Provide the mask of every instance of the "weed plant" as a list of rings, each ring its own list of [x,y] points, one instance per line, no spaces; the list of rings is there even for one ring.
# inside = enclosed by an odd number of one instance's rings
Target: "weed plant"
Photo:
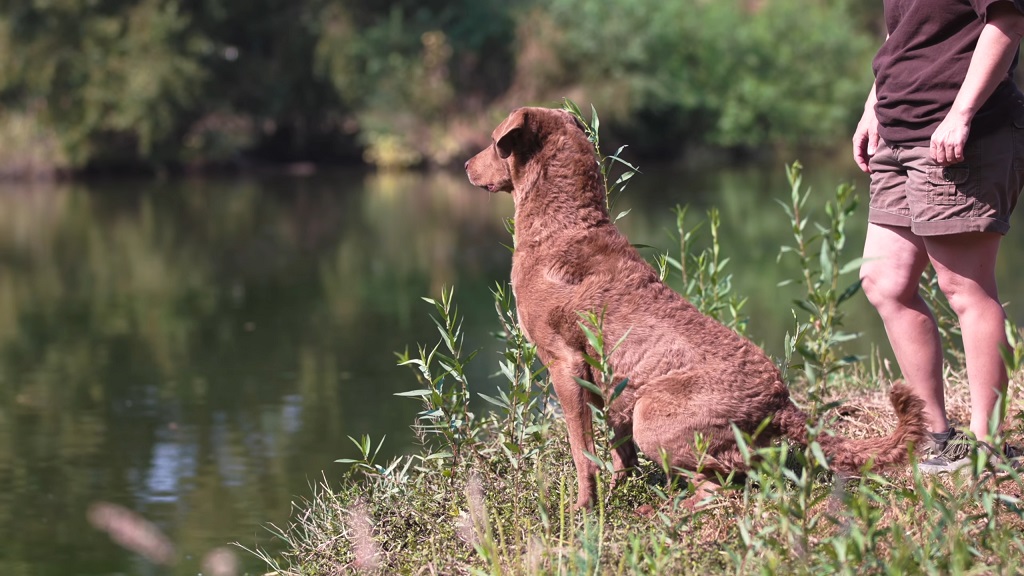
[[[1016,574],[1024,558],[1024,516],[1020,472],[980,452],[960,475],[937,478],[923,476],[915,466],[882,476],[866,468],[857,478],[836,476],[815,439],[823,434],[878,435],[889,432],[894,420],[879,383],[884,374],[843,352],[843,345],[858,336],[844,331],[842,305],[858,291],[859,283],[843,279],[859,266],[858,260],[845,261],[845,223],[857,210],[853,188],[839,186],[819,222],[806,210],[808,194],[801,189],[800,165],[786,167],[793,194],[783,209],[793,225],[794,244],[781,248],[780,257],[798,258],[805,293],[794,305],[794,325],[779,361],[798,403],[810,413],[807,447],[781,442],[756,450],[750,436],[736,432],[750,469],[745,479],[719,492],[694,512],[681,504],[690,492],[685,482],[668,482],[672,471],[644,458],[632,476],[610,491],[610,445],[630,439],[614,438],[601,409],[594,409],[598,454],[588,455],[602,468],[594,509],[573,512],[575,475],[564,426],[545,371],[517,323],[511,289],[501,283],[492,290],[503,349],[496,371],[502,385],[483,397],[493,408],[484,415],[471,414],[466,367],[475,354],[465,351],[453,289],[443,290],[440,300],[429,299],[441,337],[438,345],[399,355],[399,363],[413,368],[419,387],[400,395],[422,403],[415,428],[421,441],[419,452],[379,463],[380,440],[352,439],[360,451],[339,483],[326,480],[298,505],[291,525],[270,528],[286,545],[279,556],[255,550],[275,575],[399,574]],[[720,254],[717,240],[718,212],[709,212],[710,248],[691,255],[689,248],[700,228],[684,229],[685,207],[677,208],[679,254],[654,257],[663,277],[680,274],[684,294],[704,311],[742,333],[744,299],[732,293],[727,257]],[[617,343],[603,341],[600,311],[581,311],[580,324],[598,355],[587,359],[604,378],[612,375]],[[1024,337],[1009,324],[1005,362],[1013,381],[1019,381],[1024,358]],[[1003,413],[1012,415],[996,438],[1019,437],[1024,424],[1019,404],[1006,397]],[[952,354],[946,382],[952,396],[967,394],[961,362]],[[936,304],[945,334],[955,334],[955,318]],[[584,122],[597,145],[597,114],[588,123],[574,106],[566,107]],[[581,386],[618,392],[620,385],[580,382]],[[599,156],[606,176],[622,149],[612,157]],[[605,178],[621,187],[627,179]]]

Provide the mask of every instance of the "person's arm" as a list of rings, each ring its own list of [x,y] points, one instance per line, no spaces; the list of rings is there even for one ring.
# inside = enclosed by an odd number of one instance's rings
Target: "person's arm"
[[[863,113],[853,136],[853,153],[856,164],[864,173],[870,173],[868,162],[870,157],[875,153],[879,142],[878,125],[874,110],[876,99],[876,89],[874,83],[865,104]]]
[[[1021,39],[1024,34],[1024,15],[1009,0],[990,5],[987,20],[972,56],[966,77],[948,114],[936,129],[931,139],[930,148],[932,158],[940,165],[954,164],[964,161],[964,150],[969,134],[971,121],[978,110],[988,99],[1005,76],[1013,58],[1017,53]]]

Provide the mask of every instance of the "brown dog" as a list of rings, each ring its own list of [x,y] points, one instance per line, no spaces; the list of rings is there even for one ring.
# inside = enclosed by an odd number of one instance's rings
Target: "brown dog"
[[[589,403],[600,406],[602,401],[574,380],[597,381],[583,354],[596,355],[580,326],[579,311],[604,312],[604,340],[613,344],[627,335],[610,359],[618,381],[629,378],[624,391],[610,406],[610,419],[618,437],[633,437],[613,452],[616,482],[636,463],[636,447],[658,463],[664,454],[671,466],[700,473],[694,476],[699,498],[711,489],[715,475],[745,468],[731,425],[751,434],[769,417],[772,422],[758,440],[762,445],[778,435],[805,444],[808,416],[794,405],[774,363],[758,347],[725,326],[704,315],[666,284],[609,220],[596,152],[574,117],[565,111],[540,108],[518,108],[493,131],[491,145],[465,163],[470,183],[493,192],[512,192],[515,206],[515,247],[511,276],[521,327],[547,366],[565,416],[573,459],[578,473],[578,508],[593,504],[597,466],[584,453],[595,453]],[[907,445],[924,437],[923,403],[903,385],[895,385],[889,395],[900,420],[894,432],[886,438],[851,440],[825,435],[818,439],[835,469],[854,472],[869,461],[880,467],[906,461]],[[698,433],[708,444],[701,463],[694,445]]]

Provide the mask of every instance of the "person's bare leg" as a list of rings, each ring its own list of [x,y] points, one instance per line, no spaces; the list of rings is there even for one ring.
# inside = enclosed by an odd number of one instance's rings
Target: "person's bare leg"
[[[881,317],[891,346],[904,379],[925,403],[925,416],[931,433],[944,433],[949,427],[945,409],[942,373],[942,350],[936,321],[919,291],[920,278],[929,262],[924,241],[907,228],[883,226],[869,223],[864,248],[865,259],[860,272],[864,292]]]
[[[1001,395],[1006,391],[1007,375],[1000,352],[1007,346],[1004,324],[1005,312],[998,298],[995,275],[995,262],[1002,236],[995,233],[966,233],[957,235],[925,238],[925,246],[938,276],[939,285],[959,319],[963,340],[970,394],[971,412],[970,429],[978,439],[989,441],[989,422]]]

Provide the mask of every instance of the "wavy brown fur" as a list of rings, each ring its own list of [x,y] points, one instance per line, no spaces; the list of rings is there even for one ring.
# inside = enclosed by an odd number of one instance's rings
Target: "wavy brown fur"
[[[610,408],[610,418],[618,436],[629,435],[634,439],[612,452],[616,482],[635,464],[637,447],[655,462],[665,456],[672,467],[700,472],[694,479],[699,486],[719,474],[744,468],[731,426],[752,434],[766,418],[774,418],[769,432],[806,443],[806,416],[793,405],[776,365],[756,345],[701,312],[661,281],[656,272],[609,220],[595,151],[574,118],[564,111],[539,108],[518,108],[493,131],[492,144],[465,164],[471,182],[492,192],[512,192],[515,204],[515,249],[511,276],[521,327],[546,364],[565,415],[572,454],[578,475],[578,507],[590,506],[595,496],[596,466],[584,453],[595,453],[589,405],[603,402],[577,384],[575,378],[596,381],[583,355],[595,356],[579,324],[578,312],[604,313],[603,329],[606,342],[623,342],[610,359],[618,380],[629,378],[629,384]],[[903,462],[908,444],[924,436],[920,404],[905,387],[895,387],[891,396],[901,424],[886,438],[854,441],[828,437],[819,439],[839,469],[857,469],[871,459],[878,467]],[[693,444],[698,433],[706,440],[707,450],[700,455]],[[764,434],[759,443],[771,440]]]

